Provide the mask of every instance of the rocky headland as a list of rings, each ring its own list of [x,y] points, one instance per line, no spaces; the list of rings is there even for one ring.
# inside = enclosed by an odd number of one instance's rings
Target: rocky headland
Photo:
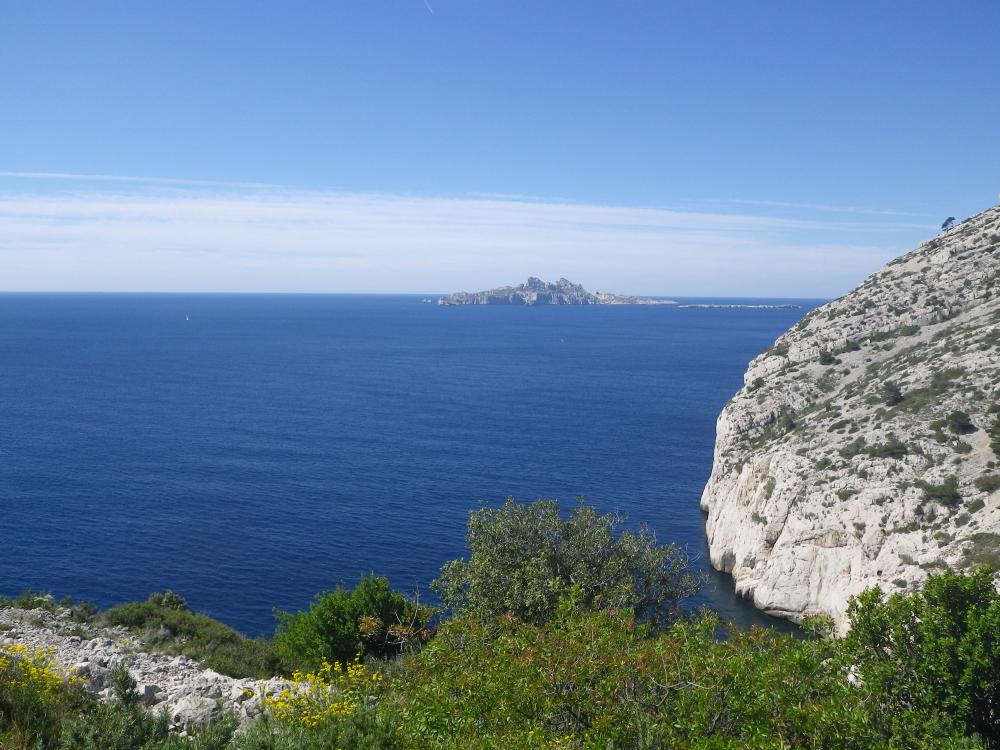
[[[443,306],[462,305],[596,305],[650,305],[677,304],[674,301],[614,294],[605,292],[589,292],[580,285],[563,278],[554,283],[545,281],[531,276],[525,283],[518,286],[506,286],[478,292],[459,292],[438,298],[438,304]]]
[[[749,364],[742,387],[718,417],[713,469],[701,500],[713,566],[734,576],[737,592],[765,611],[797,621],[809,614],[828,614],[843,631],[849,598],[876,584],[888,591],[913,591],[932,571],[1000,563],[1000,294],[1000,208],[993,208],[965,221],[877,271],[852,292],[813,311]]]
[[[292,683],[279,677],[266,680],[232,678],[209,669],[191,658],[149,652],[138,637],[122,626],[107,627],[88,622],[79,622],[70,608],[38,608],[28,609],[0,606],[0,647],[26,646],[33,652],[39,649],[51,650],[57,670],[67,678],[77,678],[85,690],[105,700],[112,699],[111,671],[116,665],[124,664],[137,684],[139,700],[151,710],[166,715],[173,731],[185,732],[204,725],[223,712],[230,712],[241,724],[251,722],[262,714],[262,694],[277,694]]]

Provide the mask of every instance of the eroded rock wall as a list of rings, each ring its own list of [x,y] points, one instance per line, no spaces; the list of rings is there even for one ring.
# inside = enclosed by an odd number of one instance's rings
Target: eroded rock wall
[[[885,266],[848,294],[813,311],[748,365],[743,387],[718,416],[713,472],[701,498],[713,566],[733,575],[738,591],[763,610],[796,620],[810,614],[829,614],[843,631],[850,597],[875,584],[889,591],[914,589],[931,571],[1000,561],[1000,498],[998,461],[987,432],[1000,415],[1000,210],[993,207]],[[967,414],[972,425],[959,430],[947,418],[958,411]],[[897,402],[887,383],[896,384],[903,398]]]

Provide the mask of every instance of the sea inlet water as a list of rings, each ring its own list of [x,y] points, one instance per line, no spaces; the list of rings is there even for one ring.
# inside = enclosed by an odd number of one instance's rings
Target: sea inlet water
[[[439,307],[412,296],[244,295],[64,295],[0,294],[0,595],[42,589],[107,606],[168,589],[181,593],[193,607],[252,635],[273,631],[273,609],[305,608],[314,594],[374,571],[400,590],[424,592],[444,562],[463,554],[465,522],[471,509],[515,499],[557,498],[568,507],[579,497],[653,528],[659,540],[681,544],[710,579],[698,600],[742,624],[772,622],[736,597],[728,577],[711,574],[698,500],[711,467],[716,416],[740,385],[747,362],[817,303],[803,300],[798,309],[729,309],[664,306],[534,307]]]

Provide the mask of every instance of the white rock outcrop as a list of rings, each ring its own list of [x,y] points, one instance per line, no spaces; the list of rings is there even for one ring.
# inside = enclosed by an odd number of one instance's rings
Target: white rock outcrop
[[[220,674],[186,657],[145,652],[138,640],[122,627],[109,628],[74,622],[70,610],[51,612],[45,609],[0,608],[0,646],[24,645],[32,650],[51,649],[56,668],[67,677],[75,676],[81,679],[86,690],[106,700],[113,696],[109,681],[111,669],[124,662],[135,680],[140,698],[151,710],[164,713],[169,717],[172,730],[184,732],[205,724],[224,711],[232,713],[241,724],[252,721],[262,713],[261,693],[275,694],[292,684],[278,677],[263,681],[249,678],[237,679]]]
[[[1000,480],[999,458],[991,448],[988,431],[1000,416],[1000,208],[993,208],[965,221],[879,270],[852,292],[813,311],[748,365],[744,385],[718,417],[713,469],[701,500],[713,566],[734,576],[737,591],[765,611],[797,621],[809,614],[828,614],[844,631],[849,598],[875,584],[889,591],[912,590],[933,570],[1000,561]],[[903,400],[896,402],[889,384],[897,385]],[[960,415],[962,411],[972,424],[962,428]]]

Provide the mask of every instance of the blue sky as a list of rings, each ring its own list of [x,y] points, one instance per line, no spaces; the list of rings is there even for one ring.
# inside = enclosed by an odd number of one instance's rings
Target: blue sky
[[[566,276],[595,289],[667,295],[835,296],[846,291],[885,261],[933,234],[946,216],[965,217],[997,203],[1000,186],[1000,43],[1000,4],[907,2],[481,2],[450,0],[345,2],[5,2],[0,12],[0,289],[432,292],[513,283],[528,275]]]

